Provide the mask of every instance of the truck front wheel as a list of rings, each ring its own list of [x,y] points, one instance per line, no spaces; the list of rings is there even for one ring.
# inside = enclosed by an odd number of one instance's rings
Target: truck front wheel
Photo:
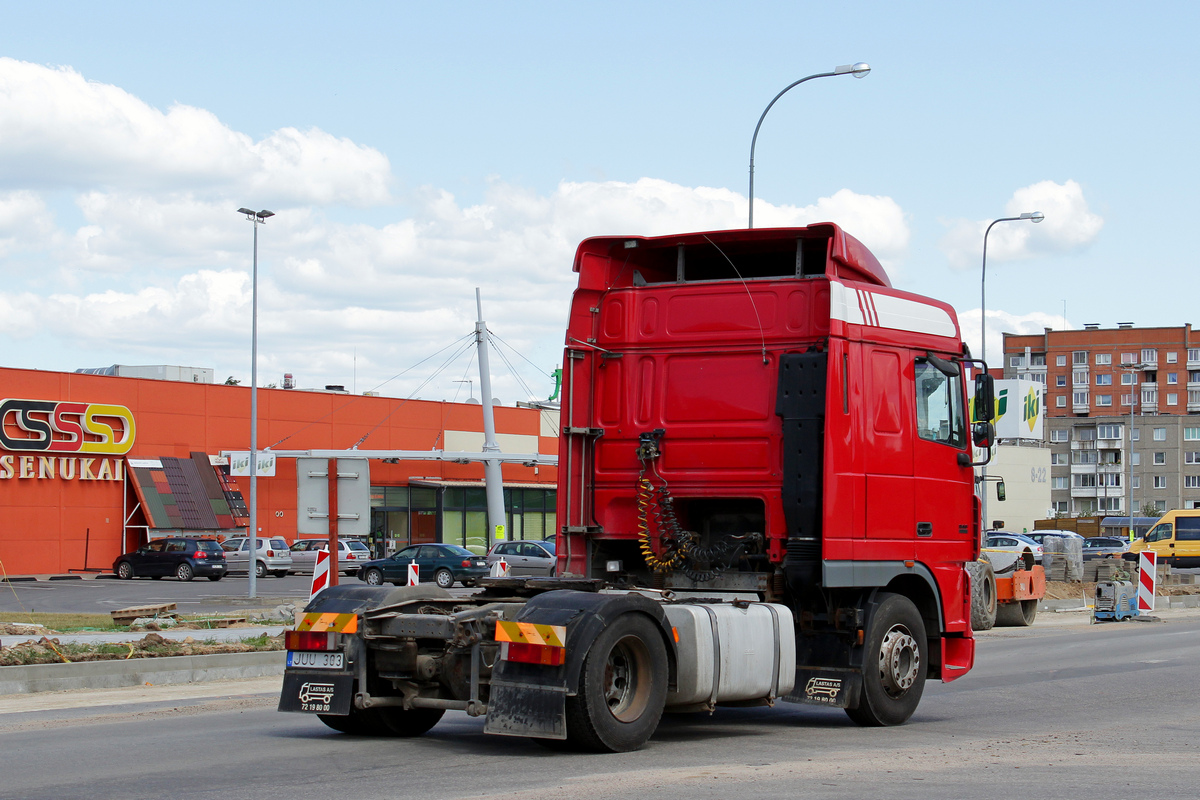
[[[625,752],[639,749],[656,730],[665,705],[668,675],[666,647],[657,627],[651,619],[639,613],[629,613],[615,619],[596,639],[589,650],[582,667],[578,695],[567,698],[566,715],[568,742],[573,747],[600,752]]]
[[[845,709],[851,719],[860,725],[869,726],[897,725],[906,722],[914,712],[922,696],[928,665],[926,633],[924,623],[917,609],[908,598],[897,594],[885,593],[878,596],[881,601],[868,625],[863,666],[863,687],[858,707]]]

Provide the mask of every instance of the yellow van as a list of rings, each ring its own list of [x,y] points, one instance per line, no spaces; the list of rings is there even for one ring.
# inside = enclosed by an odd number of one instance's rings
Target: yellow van
[[[1172,510],[1163,514],[1143,537],[1136,539],[1130,546],[1126,558],[1136,560],[1140,551],[1149,550],[1157,554],[1159,563],[1165,563],[1180,567],[1200,567],[1200,509]]]

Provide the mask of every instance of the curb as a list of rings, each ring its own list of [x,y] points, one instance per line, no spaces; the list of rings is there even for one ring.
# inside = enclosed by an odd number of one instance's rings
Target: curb
[[[109,572],[99,572],[101,573],[73,574],[32,575],[0,577],[0,583],[55,581],[61,581],[117,579],[117,576]]]
[[[37,665],[0,667],[0,695],[84,689],[105,689],[153,684],[158,685],[176,684],[283,675],[286,657],[284,650],[220,654]]]

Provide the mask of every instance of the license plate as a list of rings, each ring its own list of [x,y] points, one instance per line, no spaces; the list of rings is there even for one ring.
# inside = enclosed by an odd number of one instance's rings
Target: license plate
[[[344,669],[344,652],[336,652],[289,651],[287,655],[287,667],[326,669]]]

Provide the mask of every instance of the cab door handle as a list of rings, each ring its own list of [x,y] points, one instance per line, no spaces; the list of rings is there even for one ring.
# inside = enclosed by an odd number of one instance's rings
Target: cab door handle
[[[933,532],[933,527],[931,522],[917,522],[917,535],[920,537],[931,537]]]

